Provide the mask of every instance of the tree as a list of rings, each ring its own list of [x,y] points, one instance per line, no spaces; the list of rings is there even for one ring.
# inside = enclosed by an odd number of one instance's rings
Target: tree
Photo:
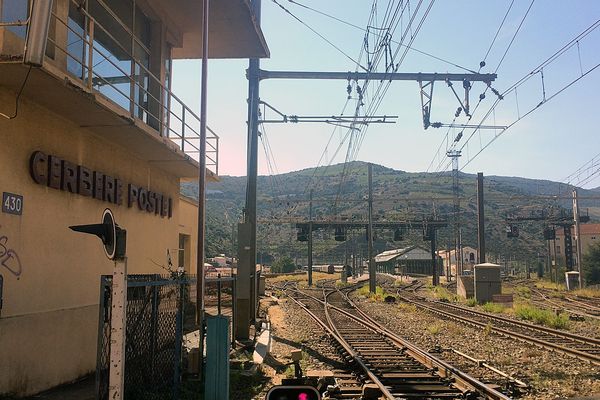
[[[586,252],[583,257],[583,271],[585,280],[587,284],[600,284],[600,242],[594,244],[590,246]]]
[[[271,271],[274,273],[283,273],[294,272],[296,268],[294,263],[292,259],[291,258],[286,256],[286,257],[279,258],[273,263],[271,267]]]

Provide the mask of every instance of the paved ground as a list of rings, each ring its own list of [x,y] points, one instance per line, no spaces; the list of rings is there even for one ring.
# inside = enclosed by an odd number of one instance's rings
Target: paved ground
[[[61,386],[48,391],[25,399],[26,400],[36,400],[40,399],[47,400],[95,400],[95,376],[92,375],[74,383]]]

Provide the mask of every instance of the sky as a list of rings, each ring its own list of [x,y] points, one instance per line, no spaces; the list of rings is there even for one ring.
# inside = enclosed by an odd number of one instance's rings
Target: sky
[[[494,0],[423,0],[419,9],[419,1],[316,0],[276,1],[330,42],[326,41],[287,13],[273,0],[262,0],[262,29],[271,53],[271,58],[261,60],[261,69],[295,71],[357,71],[357,61],[365,68],[367,61],[364,49],[365,31],[370,21],[367,39],[371,53],[376,49],[375,27],[384,27],[386,8],[396,9],[402,3],[404,11],[391,33],[390,52],[395,54],[400,43],[411,46],[396,72],[441,72],[464,73],[466,69],[478,72],[481,60],[487,62],[480,72],[499,75],[491,87],[507,95],[493,107],[498,98],[483,83],[473,82],[470,98],[472,114],[470,121],[464,114],[455,119],[456,124],[511,126],[507,129],[465,129],[456,149],[462,149],[459,167],[463,172],[545,179],[561,181],[591,159],[600,169],[600,142],[598,125],[595,118],[600,110],[600,68],[593,69],[600,63],[600,1],[594,0]],[[359,113],[398,116],[395,124],[371,124],[363,133],[364,137],[354,159],[376,163],[393,169],[413,172],[450,170],[446,151],[460,132],[461,128],[423,128],[419,84],[412,81],[393,81],[378,107],[374,107],[378,81],[369,82]],[[220,137],[219,175],[246,175],[247,111],[247,82],[245,75],[249,60],[209,60],[208,124]],[[273,151],[267,158],[263,145],[259,142],[259,174],[286,172],[345,162],[349,143],[348,129],[318,123],[264,124],[260,127],[263,142]],[[347,80],[263,80],[260,87],[260,98],[286,115],[341,115],[347,100]],[[200,60],[175,61],[173,76],[173,92],[194,109],[199,110]],[[435,82],[430,120],[452,124],[459,103],[445,82]],[[538,66],[591,26],[590,32],[539,72]],[[351,97],[343,114],[353,116],[358,99],[354,83]],[[581,186],[588,188],[600,186],[600,176]],[[455,82],[454,89],[463,98],[462,82]],[[507,91],[523,77],[531,77],[513,90]],[[400,47],[393,63],[398,63],[405,47]],[[376,70],[383,73],[386,64],[383,58]],[[431,8],[419,30],[418,26],[431,2]],[[267,110],[266,119],[277,119],[276,115]],[[485,97],[474,111],[480,94],[485,92]],[[373,3],[377,12],[370,20]],[[416,50],[428,53],[444,61],[420,53]],[[480,152],[495,137],[494,142]]]

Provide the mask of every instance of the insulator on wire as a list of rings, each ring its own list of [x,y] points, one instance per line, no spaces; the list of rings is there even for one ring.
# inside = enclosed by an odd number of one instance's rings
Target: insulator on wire
[[[479,65],[480,65],[480,69],[481,68],[485,67],[486,63],[485,61],[481,61]]]

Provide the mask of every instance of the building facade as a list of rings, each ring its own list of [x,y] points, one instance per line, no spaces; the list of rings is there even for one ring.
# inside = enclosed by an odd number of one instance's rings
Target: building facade
[[[600,223],[586,223],[580,225],[581,244],[582,252],[584,255],[590,246],[600,242]],[[556,228],[555,231],[556,235],[556,239],[550,242],[550,251],[552,258],[557,265],[561,266],[565,266],[565,236],[563,228]],[[571,226],[572,250],[573,248],[574,260],[576,257],[577,241],[575,235],[575,228]]]
[[[472,273],[474,265],[477,263],[478,255],[478,250],[474,248],[467,246],[463,246],[458,254],[458,260],[456,256],[457,255],[455,249],[447,250],[439,250],[438,254],[443,260],[445,268],[450,267],[451,275],[456,275],[457,271],[457,266],[461,260],[461,252],[462,254],[462,259],[463,271],[470,271],[467,273]]]
[[[153,0],[54,0],[43,67],[29,67],[22,63],[27,33],[37,21],[32,19],[28,25],[0,26],[0,130],[4,142],[0,149],[0,191],[4,197],[0,221],[0,395],[11,394],[19,396],[33,394],[93,372],[96,362],[100,275],[112,273],[113,262],[106,258],[99,239],[69,230],[72,225],[99,223],[103,210],[110,207],[118,224],[127,231],[127,272],[139,274],[165,273],[170,264],[189,272],[195,271],[197,203],[180,195],[180,182],[198,177],[199,117],[171,91],[173,59],[201,57],[202,2],[198,0],[165,1]],[[267,57],[268,50],[247,0],[226,0],[211,3],[209,49],[211,58]],[[27,21],[31,1],[0,0],[0,22]],[[217,180],[218,138],[212,131],[207,138],[207,178]]]
[[[433,273],[431,252],[423,247],[414,245],[405,248],[389,250],[376,255],[375,260],[377,272],[381,272],[404,275],[405,274],[428,275],[432,275]],[[438,274],[442,274],[442,259],[437,255],[436,264],[438,268]]]

